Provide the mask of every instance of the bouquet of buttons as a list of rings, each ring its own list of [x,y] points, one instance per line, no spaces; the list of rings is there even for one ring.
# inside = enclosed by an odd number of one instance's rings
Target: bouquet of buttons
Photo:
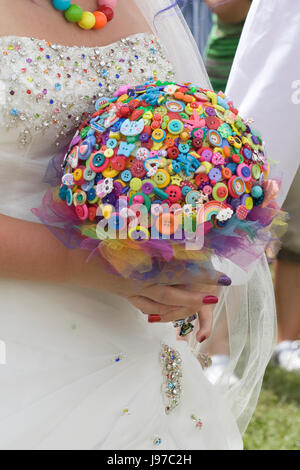
[[[62,164],[61,184],[52,198],[52,214],[57,215],[57,222],[63,222],[76,233],[82,246],[101,256],[113,272],[126,277],[149,279],[163,273],[169,279],[206,269],[213,256],[228,259],[245,270],[262,254],[268,242],[278,236],[276,228],[284,226],[284,216],[274,201],[280,187],[278,182],[269,178],[269,165],[261,139],[239,115],[233,104],[222,92],[217,93],[189,84],[182,85],[151,80],[141,86],[122,86],[114,95],[97,101],[95,112],[88,121],[82,123],[72,141]]]

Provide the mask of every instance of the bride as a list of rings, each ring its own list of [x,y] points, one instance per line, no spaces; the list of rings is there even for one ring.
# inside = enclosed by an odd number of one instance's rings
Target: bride
[[[86,253],[79,250],[68,250],[32,215],[31,208],[38,207],[47,188],[43,179],[49,160],[66,145],[78,123],[92,110],[98,98],[109,94],[121,85],[142,83],[152,76],[165,80],[192,81],[204,87],[210,86],[199,55],[183,19],[177,9],[163,11],[153,19],[156,14],[170,5],[168,0],[148,1],[120,0],[115,7],[115,18],[100,30],[85,30],[67,21],[49,0],[3,0],[0,18],[0,274],[0,339],[6,350],[6,364],[0,365],[0,449],[241,449],[243,433],[255,407],[265,369],[271,354],[275,333],[275,315],[271,281],[266,261],[263,257],[247,276],[229,264],[218,268],[232,278],[221,275],[212,284],[194,283],[184,286],[165,286],[116,278],[107,272],[98,259],[85,263]],[[199,316],[188,342],[176,340],[172,321],[190,316],[196,312]],[[177,405],[166,413],[169,404],[164,382],[166,373],[173,374]],[[209,369],[209,356],[226,359],[222,373],[212,379]],[[79,0],[84,10],[95,11],[97,0]]]

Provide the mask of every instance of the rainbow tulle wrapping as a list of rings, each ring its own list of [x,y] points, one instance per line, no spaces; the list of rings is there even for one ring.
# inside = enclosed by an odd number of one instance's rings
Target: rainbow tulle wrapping
[[[194,275],[204,271],[213,275],[211,256],[228,259],[245,270],[263,253],[268,243],[282,235],[286,226],[286,214],[279,209],[274,200],[279,188],[279,183],[268,179],[269,167],[261,140],[240,117],[233,105],[222,93],[217,94],[194,86],[151,81],[139,88],[122,87],[113,97],[99,100],[96,105],[96,111],[90,120],[81,125],[64,157],[60,155],[50,162],[46,178],[51,185],[56,187],[45,195],[41,208],[32,210],[68,248],[82,247],[100,255],[112,272],[137,279],[152,279],[163,273],[166,279],[181,279],[189,273]],[[123,224],[130,238],[118,239],[119,229],[115,230],[116,237],[103,239],[105,235],[98,229],[100,221],[117,226]],[[128,216],[128,209],[145,206],[148,213],[146,226],[139,226],[139,217]],[[197,233],[205,234],[203,240],[192,248],[189,239]],[[188,218],[193,228],[181,231],[183,224]],[[129,221],[137,228],[127,230]],[[143,235],[143,240],[135,240],[134,237]],[[156,216],[150,217],[154,205]],[[125,208],[119,204],[127,203]]]

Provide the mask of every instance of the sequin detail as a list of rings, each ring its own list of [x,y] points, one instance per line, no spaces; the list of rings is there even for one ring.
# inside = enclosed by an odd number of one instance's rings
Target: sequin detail
[[[0,61],[0,85],[5,87],[5,93],[2,93],[1,108],[8,129],[18,128],[18,139],[20,146],[27,146],[38,133],[52,132],[54,145],[60,147],[67,136],[71,135],[82,120],[89,117],[94,111],[94,105],[97,100],[129,82],[134,85],[141,83],[153,76],[163,80],[171,79],[175,76],[172,68],[165,56],[162,48],[155,36],[147,33],[134,35],[110,45],[99,48],[55,45],[43,40],[23,37],[6,36],[1,38]]]
[[[177,407],[181,403],[182,389],[182,373],[181,366],[182,360],[180,354],[175,350],[164,344],[161,349],[160,353],[160,357],[161,363],[163,367],[162,374],[163,372],[163,378],[162,391],[165,404],[165,410],[166,414],[171,413],[173,409]]]

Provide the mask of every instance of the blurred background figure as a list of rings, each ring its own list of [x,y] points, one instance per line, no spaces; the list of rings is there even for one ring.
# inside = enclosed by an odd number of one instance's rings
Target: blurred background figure
[[[278,338],[279,342],[274,355],[275,362],[284,369],[291,371],[300,370],[300,343],[299,339],[300,335],[300,169],[299,169],[284,205],[284,209],[290,214],[290,219],[287,233],[284,235],[282,248],[278,255],[278,259],[275,266],[275,285],[278,321]]]
[[[206,63],[207,70],[213,87],[215,91],[225,91],[226,85],[242,31],[244,23],[251,5],[251,0],[229,0],[225,1],[215,0],[206,0],[207,4],[213,13],[213,24],[205,51]]]

